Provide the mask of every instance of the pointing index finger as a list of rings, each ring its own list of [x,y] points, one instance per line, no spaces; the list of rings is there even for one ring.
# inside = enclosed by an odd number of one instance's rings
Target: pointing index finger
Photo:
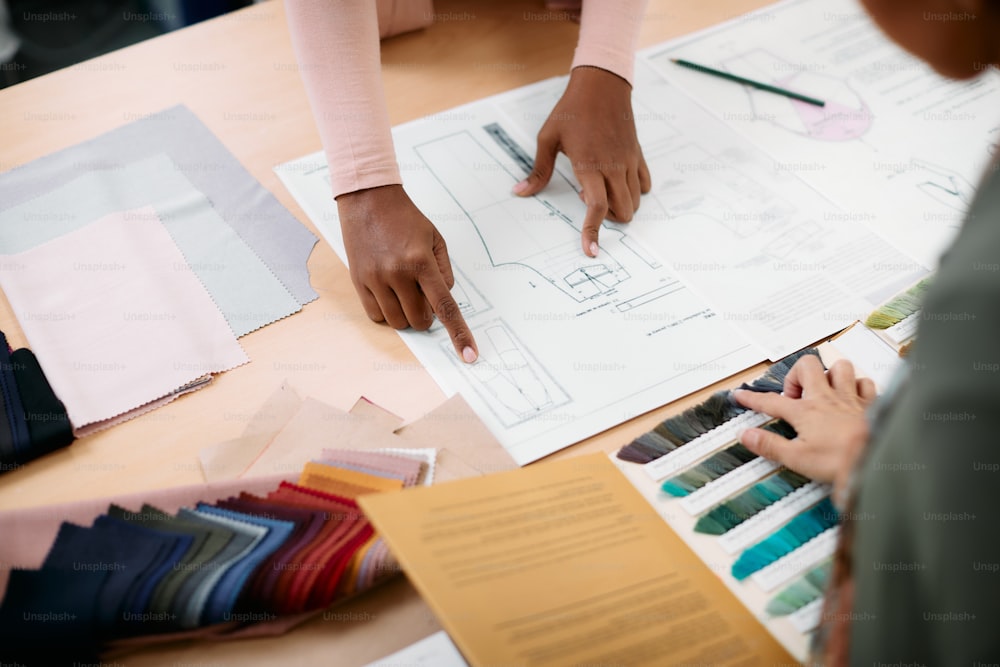
[[[583,189],[584,198],[587,208],[582,228],[582,246],[585,254],[591,257],[597,257],[599,248],[598,243],[599,229],[608,212],[608,196],[603,176],[598,173],[589,173],[577,176]]]
[[[470,328],[466,323],[458,306],[447,287],[441,274],[434,272],[420,277],[420,287],[439,321],[443,324],[447,331],[457,353],[466,363],[473,363],[478,357],[478,350]]]

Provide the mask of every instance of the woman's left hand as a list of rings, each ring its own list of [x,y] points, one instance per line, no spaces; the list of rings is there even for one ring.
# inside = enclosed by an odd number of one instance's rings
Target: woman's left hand
[[[597,67],[581,66],[573,69],[566,90],[538,134],[536,155],[533,172],[513,189],[516,195],[527,196],[534,195],[545,187],[551,178],[557,153],[561,151],[569,157],[576,177],[582,187],[582,200],[588,206],[582,229],[582,246],[585,254],[596,258],[598,251],[599,229],[604,218],[618,222],[629,222],[640,205],[640,196],[651,189],[650,174],[638,142],[631,104],[631,85],[617,75]]]

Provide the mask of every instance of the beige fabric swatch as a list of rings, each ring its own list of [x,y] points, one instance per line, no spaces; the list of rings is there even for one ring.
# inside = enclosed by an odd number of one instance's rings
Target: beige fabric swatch
[[[303,400],[289,383],[285,382],[270,395],[259,411],[254,414],[240,437],[203,448],[198,452],[203,476],[207,483],[240,477],[260,454],[263,450],[297,412]]]

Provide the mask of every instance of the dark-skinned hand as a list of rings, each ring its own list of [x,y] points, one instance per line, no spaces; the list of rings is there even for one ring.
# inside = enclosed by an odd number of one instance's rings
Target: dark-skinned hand
[[[471,364],[479,355],[472,334],[450,292],[454,279],[445,241],[434,226],[413,203],[400,185],[388,185],[340,195],[337,202],[344,242],[348,257],[351,277],[368,317],[376,322],[385,322],[397,329],[427,330],[435,317],[444,325],[460,358]]]
[[[604,218],[618,222],[630,222],[639,206],[641,194],[649,192],[651,187],[650,174],[638,142],[631,105],[631,87],[624,79],[603,69],[581,66],[573,69],[566,90],[538,134],[536,156],[532,173],[514,188],[515,195],[532,196],[545,187],[551,178],[557,154],[561,152],[569,157],[576,177],[582,188],[581,196],[588,209],[582,227],[581,243],[585,255],[596,257],[599,249],[599,229]]]

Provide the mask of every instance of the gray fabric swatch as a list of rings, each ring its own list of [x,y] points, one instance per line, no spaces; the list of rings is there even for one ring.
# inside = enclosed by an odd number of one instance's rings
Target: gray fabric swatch
[[[22,252],[80,228],[108,214],[151,205],[190,266],[210,294],[236,336],[241,336],[300,310],[301,306],[269,268],[217,213],[208,199],[198,191],[166,154],[158,154],[126,165],[121,169],[85,171],[68,182],[34,198],[0,212],[0,253],[11,254]]]
[[[317,239],[258,182],[195,115],[189,108],[179,105],[115,129],[95,138],[41,158],[0,175],[1,208],[15,206],[34,198],[91,170],[121,170],[128,163],[161,153],[168,154],[197,190],[205,194],[222,218],[275,274],[301,306],[318,297],[310,285],[306,262]],[[35,220],[38,225],[49,224],[44,220]],[[12,252],[6,248],[0,248],[0,252]]]
[[[180,625],[185,628],[197,627],[210,594],[227,571],[252,551],[268,533],[268,528],[239,521],[182,507],[177,514],[179,518],[196,522],[215,528],[222,528],[232,532],[233,536],[227,544],[215,557],[205,564],[206,576],[189,579],[194,583],[194,588],[184,585],[175,599],[175,612],[180,620]]]

